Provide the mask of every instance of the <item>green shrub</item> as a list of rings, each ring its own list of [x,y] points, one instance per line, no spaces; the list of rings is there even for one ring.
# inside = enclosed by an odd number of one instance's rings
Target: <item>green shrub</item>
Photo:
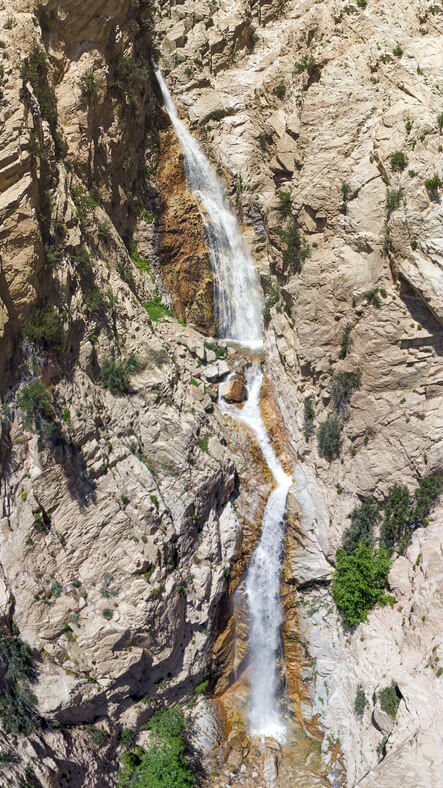
[[[274,88],[272,92],[273,92],[273,96],[274,95],[281,100],[285,99],[286,91],[286,86],[282,84],[280,84]]]
[[[351,525],[347,527],[344,533],[342,545],[343,549],[346,553],[351,553],[358,545],[363,540],[367,545],[372,543],[373,528],[379,519],[379,504],[372,498],[367,498],[359,507],[355,508],[351,514]]]
[[[73,184],[71,187],[71,194],[76,207],[79,220],[82,222],[89,217],[94,216],[95,209],[98,205],[98,199],[94,190],[87,191],[81,184]]]
[[[251,25],[248,31],[246,39],[246,47],[250,53],[252,52],[259,40],[259,36],[256,32],[254,26]]]
[[[292,209],[291,196],[289,192],[280,192],[278,195],[279,203],[278,210],[282,217],[289,218],[292,214]]]
[[[171,314],[169,310],[162,302],[160,296],[155,296],[154,299],[144,303],[143,306],[148,314],[151,320],[155,322],[159,321],[164,317]]]
[[[351,344],[350,335],[351,331],[351,327],[348,323],[343,330],[341,341],[341,347],[339,355],[339,359],[344,360],[347,356]]]
[[[95,315],[101,314],[105,310],[108,305],[107,299],[104,293],[97,287],[93,287],[86,291],[83,296],[83,301],[87,311],[90,315],[96,314]]]
[[[92,268],[92,264],[91,257],[88,251],[85,246],[79,246],[72,255],[72,259],[74,263],[81,271],[83,273],[89,272]]]
[[[271,286],[264,304],[263,311],[263,318],[266,324],[270,318],[271,309],[279,303],[281,299],[281,289],[279,284],[276,282],[271,285]]]
[[[208,453],[208,447],[209,435],[206,435],[201,438],[198,441],[199,448],[204,452]]]
[[[397,57],[401,57],[403,55],[403,51],[400,45],[398,43],[393,50],[393,54]]]
[[[148,66],[145,63],[139,62],[132,57],[121,56],[117,63],[115,73],[115,86],[129,104],[132,110],[139,110],[141,106],[141,96],[149,82],[150,75]]]
[[[114,393],[127,393],[129,389],[129,374],[125,363],[121,361],[115,361],[112,359],[107,359],[102,363],[100,370],[100,378],[103,386]]]
[[[361,718],[363,715],[365,708],[368,704],[365,693],[364,693],[363,689],[360,685],[357,689],[354,704],[354,709],[357,716]]]
[[[98,235],[100,241],[107,243],[111,239],[112,235],[112,227],[110,221],[106,220],[98,221],[96,226]]]
[[[341,439],[341,434],[343,426],[339,419],[334,416],[328,416],[326,420],[319,427],[317,432],[318,450],[320,455],[331,459],[337,457],[340,453],[342,440]]]
[[[399,207],[403,196],[403,192],[402,189],[394,190],[387,190],[386,203],[386,208],[388,216],[395,210]]]
[[[312,434],[313,434],[314,430],[314,419],[315,415],[314,408],[312,402],[310,398],[304,398],[304,436],[307,441]]]
[[[105,618],[105,619],[110,620],[111,620],[113,616],[113,612],[112,609],[107,608],[102,611]]]
[[[52,134],[54,143],[54,148],[55,158],[58,160],[63,160],[66,156],[68,152],[68,145],[65,140],[61,132],[55,129]]]
[[[316,63],[315,59],[311,56],[305,55],[303,59],[295,66],[295,73],[300,74],[306,71],[310,76],[314,73],[316,69]]]
[[[205,340],[205,347],[209,350],[213,351],[216,356],[216,360],[224,359],[227,355],[227,348],[218,345],[214,343],[206,342]]]
[[[298,224],[296,220],[292,220],[288,227],[281,230],[280,235],[281,241],[286,247],[283,251],[283,262],[292,272],[300,273],[303,261],[309,256],[309,246],[303,245]]]
[[[437,120],[440,134],[442,132],[443,128],[443,112],[438,115]]]
[[[357,0],[357,5],[358,7],[363,9],[367,7],[367,0]]]
[[[218,122],[228,115],[228,111],[224,109],[216,109],[212,111],[211,111],[208,116],[208,121],[213,121]]]
[[[63,333],[62,320],[56,309],[51,304],[50,306],[37,308],[31,316],[25,319],[22,329],[23,337],[39,344],[44,348],[48,350],[56,350],[60,348],[63,342]]]
[[[123,728],[119,734],[119,745],[127,749],[132,749],[135,744],[137,733],[135,729],[131,728]]]
[[[423,518],[427,516],[440,495],[443,491],[443,473],[428,476],[421,479],[414,495],[414,499],[412,503],[410,519],[416,524],[422,522]]]
[[[382,710],[386,712],[394,720],[395,720],[401,698],[398,692],[396,683],[392,681],[391,685],[380,691],[379,696],[380,703]]]
[[[365,297],[368,303],[368,305],[371,305],[378,309],[381,305],[381,302],[379,296],[379,290],[380,289],[376,288],[369,291],[365,294]]]
[[[344,181],[341,185],[342,203],[340,207],[340,211],[344,214],[346,215],[347,211],[347,200],[349,193],[349,184],[345,182]]]
[[[80,77],[77,84],[80,89],[81,95],[84,100],[89,100],[93,97],[97,96],[104,86],[104,80],[95,76],[93,67],[88,67]]]
[[[36,158],[41,156],[42,150],[39,139],[35,132],[31,131],[29,138],[28,149],[31,157]]]
[[[341,414],[343,418],[347,417],[349,411],[348,406],[352,393],[360,387],[361,377],[361,373],[359,369],[353,372],[341,371],[336,373],[333,377],[331,383],[332,404],[337,413]]]
[[[55,130],[57,119],[57,103],[55,93],[48,80],[49,72],[49,66],[46,54],[43,48],[35,43],[28,57],[25,59],[21,68],[21,75],[24,81],[30,81],[39,104],[42,117],[48,122],[52,132]]]
[[[396,151],[390,155],[390,161],[392,170],[397,171],[403,171],[406,167],[408,163],[407,157],[404,153],[400,151]]]
[[[392,548],[395,544],[405,533],[408,526],[409,512],[411,501],[409,492],[406,486],[395,484],[390,488],[387,496],[382,505],[385,514],[385,518],[381,526],[381,538],[384,544],[388,548]]]
[[[347,553],[343,550],[338,550],[336,554],[336,569],[333,574],[332,587],[334,599],[345,623],[349,627],[353,627],[366,620],[368,612],[377,604],[383,605],[390,601],[385,592],[385,583],[391,564],[388,552],[383,545],[378,550],[361,540],[352,553]]]
[[[36,700],[29,686],[34,677],[34,671],[31,659],[31,652],[29,646],[16,637],[2,635],[0,639],[0,659],[2,691],[0,698],[0,719],[6,732],[17,733],[28,735],[36,728],[40,726],[40,720],[35,710]]]
[[[141,272],[146,273],[151,273],[151,267],[148,259],[141,256],[136,245],[135,241],[130,241],[129,246],[129,252],[131,259],[134,264]]]
[[[206,692],[209,683],[209,679],[204,680],[194,687],[194,693],[198,695],[198,694],[202,694]]]
[[[434,197],[438,195],[438,190],[442,184],[440,177],[436,173],[432,178],[425,180],[425,186],[429,193]]]
[[[51,397],[40,380],[32,380],[29,384],[25,385],[21,388],[17,398],[19,405],[25,413],[25,418],[24,425],[26,430],[30,430],[34,421],[39,427],[52,416],[52,412]]]
[[[89,734],[91,741],[95,746],[99,748],[106,742],[109,737],[108,733],[104,730],[91,724],[85,726],[85,731]]]
[[[119,773],[119,788],[167,788],[192,788],[196,783],[195,779],[191,772],[186,754],[186,748],[183,737],[186,729],[186,725],[183,713],[179,707],[156,711],[149,722],[153,740],[146,749],[136,748],[134,753],[128,753],[122,760],[124,765]]]

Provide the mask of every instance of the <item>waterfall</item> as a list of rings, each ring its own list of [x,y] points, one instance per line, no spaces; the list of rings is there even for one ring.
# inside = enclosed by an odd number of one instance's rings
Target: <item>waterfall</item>
[[[254,265],[240,232],[236,218],[226,201],[223,189],[212,167],[206,158],[199,144],[192,136],[178,115],[169,93],[167,86],[160,72],[155,72],[161,89],[165,105],[184,154],[185,169],[189,186],[198,204],[207,236],[210,261],[214,282],[214,306],[216,325],[219,336],[252,349],[262,349],[262,331],[261,324],[262,302],[258,280]]]
[[[266,504],[260,538],[247,571],[246,588],[250,621],[250,679],[249,722],[251,733],[260,737],[268,736],[283,741],[285,737],[285,726],[280,709],[278,695],[279,680],[277,662],[280,645],[281,607],[279,595],[284,534],[284,520],[287,495],[292,480],[284,471],[273,449],[260,412],[259,396],[262,383],[262,375],[259,363],[253,363],[248,369],[247,384],[248,399],[241,410],[218,399],[221,410],[249,427],[254,434],[273,477],[275,485]],[[165,105],[184,153],[185,168],[189,185],[198,203],[206,233],[215,286],[214,305],[219,336],[249,349],[262,349],[261,298],[258,279],[253,262],[246,248],[235,216],[227,204],[221,184],[199,145],[179,118],[162,75],[158,70],[156,74],[163,96]]]

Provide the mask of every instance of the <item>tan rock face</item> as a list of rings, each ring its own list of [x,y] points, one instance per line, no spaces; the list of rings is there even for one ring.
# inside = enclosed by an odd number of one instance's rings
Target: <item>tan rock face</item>
[[[224,399],[229,402],[241,402],[245,400],[247,395],[245,384],[241,378],[237,377],[232,377],[229,381],[223,384],[220,389],[221,394]]]
[[[439,191],[433,196],[425,182],[441,172],[440,96],[435,87],[440,81],[440,18],[419,1],[402,8],[393,2],[362,7],[332,2],[298,4],[284,9],[240,3],[216,9],[209,32],[199,23],[187,30],[187,41],[166,60],[175,99],[199,133],[204,124],[205,146],[231,186],[242,174],[242,196],[236,196],[264,283],[276,287],[266,340],[268,377],[272,379],[285,423],[289,453],[298,457],[291,496],[284,582],[300,587],[299,632],[317,666],[302,676],[312,703],[301,703],[306,722],[316,716],[332,742],[339,738],[349,785],[434,784],[441,767],[433,746],[441,715],[434,698],[440,697],[440,681],[433,667],[441,646],[437,619],[441,612],[440,586],[442,578],[438,529],[442,504],[436,507],[430,527],[416,531],[405,554],[394,561],[388,584],[397,601],[393,608],[376,609],[354,633],[344,633],[328,587],[335,555],[351,512],[367,494],[381,498],[394,483],[406,484],[412,492],[421,476],[443,469],[441,326],[442,251],[439,228]],[[352,397],[339,460],[330,462],[319,456],[315,432],[331,409],[331,375],[361,369],[361,387]],[[372,723],[373,697],[394,679],[404,698],[384,748],[377,753],[383,734]],[[298,274],[288,261],[286,245],[279,232],[291,224],[277,209],[281,192],[288,194],[290,211],[311,251]],[[235,50],[230,17],[250,13],[258,38],[250,50]],[[360,722],[353,707],[357,686],[362,685],[369,703]],[[315,411],[313,435],[305,439],[304,399],[310,399]],[[206,122],[214,107],[226,111],[220,121]],[[427,544],[425,563],[417,576],[416,559]],[[345,358],[340,358],[345,328],[350,334]],[[217,41],[217,68],[213,69],[210,44]],[[333,774],[337,753],[331,744],[328,757]],[[201,3],[189,2],[186,8],[200,11]],[[368,292],[378,288],[377,298],[367,299]]]

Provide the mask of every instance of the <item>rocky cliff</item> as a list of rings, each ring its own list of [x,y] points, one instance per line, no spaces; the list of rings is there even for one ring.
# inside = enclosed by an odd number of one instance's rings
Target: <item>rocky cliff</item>
[[[373,609],[358,627],[346,631],[332,598],[331,577],[350,514],[371,495],[381,504],[396,483],[413,493],[422,478],[442,472],[442,249],[440,188],[442,176],[441,6],[414,0],[404,8],[390,0],[275,2],[163,3],[158,10],[145,0],[0,2],[0,247],[1,491],[0,590],[2,689],[9,687],[5,655],[12,642],[29,644],[35,701],[0,733],[2,785],[116,785],[119,762],[132,736],[146,743],[144,725],[158,706],[189,702],[190,736],[209,785],[290,785],[286,751],[269,748],[263,762],[238,732],[217,752],[223,728],[201,690],[209,677],[216,696],[223,696],[235,673],[234,624],[230,599],[251,553],[270,482],[247,435],[238,433],[218,409],[215,383],[228,372],[231,356],[204,337],[213,333],[211,272],[199,212],[186,185],[180,152],[162,108],[151,61],[158,58],[181,112],[222,176],[258,265],[266,300],[266,415],[276,448],[293,475],[282,591],[286,615],[284,641],[293,715],[299,718],[302,751],[316,766],[303,785],[437,786],[440,772],[438,730],[442,715],[441,668],[441,504],[395,553],[387,584],[394,604]],[[325,453],[317,443],[317,429],[332,417],[340,450]],[[381,692],[391,686],[398,701],[393,716],[382,709]],[[361,715],[354,704],[359,691],[365,698]],[[337,400],[337,381],[346,384]]]

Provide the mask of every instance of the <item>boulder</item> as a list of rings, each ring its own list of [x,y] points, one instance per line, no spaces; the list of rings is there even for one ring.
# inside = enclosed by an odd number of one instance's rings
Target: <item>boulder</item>
[[[229,402],[243,402],[247,397],[247,393],[245,385],[241,378],[234,376],[220,387],[221,394],[224,399]]]

